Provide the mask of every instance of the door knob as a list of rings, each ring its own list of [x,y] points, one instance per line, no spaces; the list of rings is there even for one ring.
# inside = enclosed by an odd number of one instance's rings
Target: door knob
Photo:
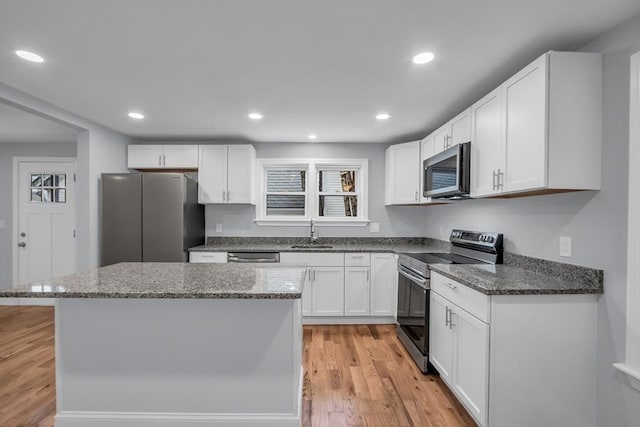
[[[26,237],[26,233],[22,232],[20,234],[21,237]]]
[[[24,242],[19,242],[18,245],[20,247],[26,247],[26,243]]]

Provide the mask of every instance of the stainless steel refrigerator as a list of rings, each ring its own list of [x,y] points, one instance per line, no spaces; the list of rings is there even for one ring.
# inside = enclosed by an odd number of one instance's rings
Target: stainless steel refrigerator
[[[180,262],[188,260],[188,248],[205,243],[204,221],[204,206],[198,204],[197,183],[188,176],[178,173],[127,173],[123,174],[101,174],[101,266],[123,262]]]

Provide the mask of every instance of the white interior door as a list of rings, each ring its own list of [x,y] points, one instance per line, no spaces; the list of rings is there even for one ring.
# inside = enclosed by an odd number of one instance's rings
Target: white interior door
[[[75,187],[74,176],[76,167],[75,162],[25,162],[18,162],[18,216],[17,220],[18,242],[18,283],[28,283],[49,279],[53,277],[74,273],[76,268],[76,253],[75,230],[76,217],[75,210]]]

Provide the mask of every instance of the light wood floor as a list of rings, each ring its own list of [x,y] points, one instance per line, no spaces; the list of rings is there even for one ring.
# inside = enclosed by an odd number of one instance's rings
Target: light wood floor
[[[422,375],[396,337],[394,327],[390,325],[306,326],[304,330],[304,401],[303,426],[356,426],[475,427],[475,424],[436,375]],[[22,307],[0,306],[0,427],[52,427],[55,410],[54,346],[53,307]]]

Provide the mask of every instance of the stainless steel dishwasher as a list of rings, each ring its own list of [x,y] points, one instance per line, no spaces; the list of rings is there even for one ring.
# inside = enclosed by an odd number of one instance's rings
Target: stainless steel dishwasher
[[[227,261],[230,263],[280,263],[280,256],[279,252],[229,252],[228,254]]]

